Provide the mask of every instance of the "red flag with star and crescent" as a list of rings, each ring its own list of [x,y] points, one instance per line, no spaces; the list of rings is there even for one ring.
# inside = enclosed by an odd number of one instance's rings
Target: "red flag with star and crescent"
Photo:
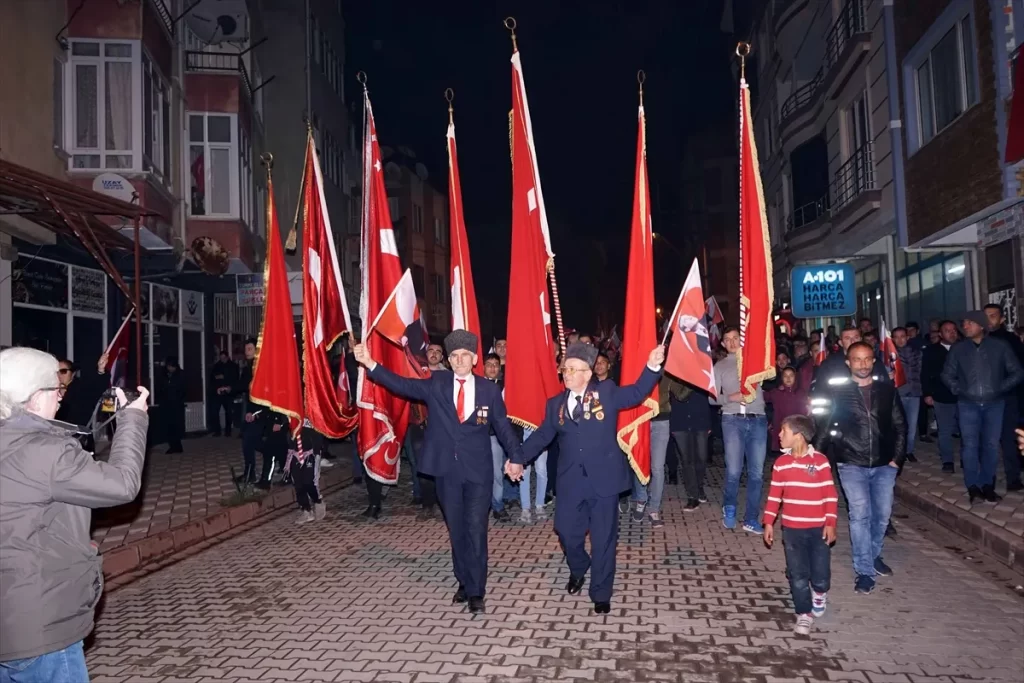
[[[364,93],[363,203],[361,233],[362,289],[360,303],[360,315],[363,326],[363,342],[372,358],[389,370],[403,376],[419,376],[418,370],[412,367],[406,350],[370,328],[397,287],[403,275],[384,182],[383,168],[372,108],[368,95]],[[400,451],[409,423],[409,402],[370,380],[364,368],[359,367],[357,405],[359,412],[358,451],[369,476],[383,484],[396,484],[398,480]]]
[[[638,131],[633,209],[626,295],[626,302],[621,353],[621,376],[624,381],[631,381],[641,373],[648,363],[649,354],[657,342],[653,270],[653,241],[649,187],[646,159],[646,132],[644,108],[641,102],[638,112]],[[617,440],[639,480],[645,484],[649,481],[651,470],[650,429],[649,421],[659,413],[658,386],[639,405],[619,412],[617,420]]]
[[[303,263],[303,370],[306,416],[314,430],[331,438],[345,438],[357,425],[357,416],[350,404],[347,384],[335,380],[328,352],[341,335],[352,328],[323,188],[323,178],[313,138],[310,132],[307,136],[303,194],[301,200]]]
[[[907,383],[906,373],[902,361],[899,356],[898,350],[886,325],[884,318],[881,322],[880,339],[880,344],[882,348],[883,364],[886,369],[892,378],[895,387],[899,388]]]
[[[464,216],[454,123],[450,118],[447,134],[447,143],[449,163],[449,182],[448,186],[450,217],[450,262],[452,321],[452,330],[463,329],[474,334],[482,344],[481,330],[470,258],[470,253]]]
[[[505,381],[505,400],[509,418],[519,425],[535,429],[542,423],[547,399],[561,392],[555,359],[556,350],[551,329],[550,305],[547,284],[547,269],[554,264],[543,194],[540,182],[530,115],[519,52],[515,51],[512,56],[513,106],[510,116],[510,138],[513,184],[511,265],[507,326],[507,347]]]
[[[695,258],[669,321],[673,334],[666,356],[665,371],[669,374],[707,392],[714,397],[718,396],[713,369],[712,347],[708,328],[709,324],[701,284],[701,278],[698,263]]]

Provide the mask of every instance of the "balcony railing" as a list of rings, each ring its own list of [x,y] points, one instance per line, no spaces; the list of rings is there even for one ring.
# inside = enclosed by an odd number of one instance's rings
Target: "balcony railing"
[[[831,213],[834,215],[842,210],[864,192],[876,189],[876,181],[873,154],[873,144],[869,142],[856,150],[844,164],[835,172],[833,181],[830,185]]]
[[[186,71],[195,72],[230,73],[238,73],[246,94],[251,100],[253,95],[252,83],[241,55],[232,53],[208,51],[186,51]]]
[[[150,0],[150,2],[161,21],[170,35],[174,36],[174,22],[169,10],[164,0]]]
[[[826,195],[815,201],[810,202],[798,208],[787,217],[786,230],[788,232],[810,224],[829,214],[830,202],[830,196]]]
[[[824,80],[824,69],[819,69],[813,79],[799,88],[789,97],[784,102],[781,111],[781,120],[784,121],[798,110],[809,104],[815,97]]]
[[[867,31],[866,19],[863,0],[848,0],[826,36],[825,70],[831,69],[839,60],[848,43],[855,35]]]

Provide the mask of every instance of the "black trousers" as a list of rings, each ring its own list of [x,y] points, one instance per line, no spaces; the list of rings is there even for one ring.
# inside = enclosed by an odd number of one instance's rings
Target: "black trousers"
[[[255,423],[243,423],[241,430],[244,467],[243,480],[249,482],[254,482],[257,480],[256,475],[256,452],[263,449],[262,438],[262,425]]]
[[[235,405],[232,394],[216,394],[214,425],[214,433],[217,434],[221,433],[221,426],[220,414],[222,408],[224,412],[224,433],[229,436],[232,430]]]
[[[302,463],[297,458],[293,459],[290,469],[290,473],[296,493],[296,500],[300,508],[305,511],[310,511],[313,505],[323,502],[318,488],[319,478],[319,456],[311,455]]]
[[[169,451],[182,451],[183,447],[181,442],[185,429],[185,409],[184,405],[168,405],[166,408],[166,434]]]
[[[383,484],[374,479],[364,469],[362,474],[366,487],[369,501],[369,505],[380,508],[383,501]]]
[[[488,549],[487,544],[487,533],[492,491],[492,482],[481,484],[466,479],[461,473],[456,472],[437,478],[438,495],[450,538],[454,575],[469,597],[484,597],[486,588]]]
[[[685,491],[688,499],[698,499],[703,495],[705,474],[708,455],[709,434],[702,431],[682,431],[671,434],[681,454],[682,476]]]
[[[280,431],[268,434],[263,441],[261,448],[263,455],[261,481],[269,482],[275,472],[281,471],[285,465],[287,454],[287,427],[283,427]]]

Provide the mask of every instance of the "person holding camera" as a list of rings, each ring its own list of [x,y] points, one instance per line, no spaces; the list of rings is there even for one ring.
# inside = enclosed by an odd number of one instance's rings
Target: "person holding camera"
[[[93,630],[94,612],[103,590],[102,560],[90,536],[91,510],[131,502],[140,490],[149,418],[147,412],[148,390],[139,386],[140,396],[129,404],[122,389],[117,389],[118,425],[107,462],[96,461],[69,432],[53,423],[61,398],[57,358],[37,349],[14,347],[0,352],[0,571],[0,681],[46,681],[50,683],[81,683],[89,680],[82,641]]]

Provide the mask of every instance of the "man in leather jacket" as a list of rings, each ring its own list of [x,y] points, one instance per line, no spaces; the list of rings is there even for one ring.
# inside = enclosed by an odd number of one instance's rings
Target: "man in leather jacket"
[[[891,576],[892,571],[882,559],[881,553],[892,507],[896,476],[906,457],[907,425],[902,403],[892,382],[878,380],[873,373],[875,361],[874,349],[866,342],[856,342],[847,349],[847,361],[851,374],[850,380],[830,384],[830,405],[820,421],[814,446],[821,452],[829,452],[837,466],[840,481],[849,506],[850,537],[856,578],[855,589],[858,593],[869,593],[874,589],[876,575]]]
[[[958,410],[961,432],[961,454],[965,482],[971,503],[981,500],[994,503],[1002,499],[994,489],[1006,395],[1014,390],[1024,379],[1024,371],[1009,345],[1004,341],[986,333],[987,319],[983,310],[966,313],[962,325],[965,338],[953,345],[947,356],[941,377],[943,382],[958,399]]]

